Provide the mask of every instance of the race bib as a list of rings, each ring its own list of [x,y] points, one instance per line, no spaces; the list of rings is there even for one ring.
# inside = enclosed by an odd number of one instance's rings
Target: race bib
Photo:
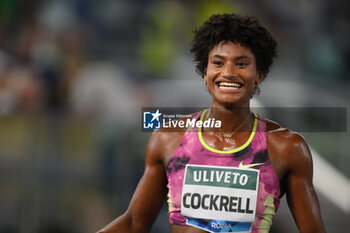
[[[185,174],[182,193],[181,211],[182,215],[186,217],[186,224],[194,226],[210,232],[249,232],[254,221],[255,217],[257,198],[257,193],[259,181],[259,170],[247,168],[225,167],[219,166],[193,165],[187,164]]]

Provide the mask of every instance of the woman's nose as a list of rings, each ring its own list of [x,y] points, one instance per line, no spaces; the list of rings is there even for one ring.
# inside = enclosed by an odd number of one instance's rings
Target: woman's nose
[[[236,74],[236,70],[234,65],[232,64],[226,64],[224,67],[223,73],[222,74],[224,77],[229,79],[234,77]]]

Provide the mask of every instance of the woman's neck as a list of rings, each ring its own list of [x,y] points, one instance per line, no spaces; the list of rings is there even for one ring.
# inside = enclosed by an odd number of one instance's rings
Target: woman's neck
[[[234,108],[211,106],[206,115],[205,119],[211,118],[215,118],[215,120],[220,120],[221,122],[221,127],[218,131],[225,132],[236,132],[234,131],[244,132],[242,131],[250,132],[251,128],[253,124],[253,116],[248,105],[247,107],[239,107]]]

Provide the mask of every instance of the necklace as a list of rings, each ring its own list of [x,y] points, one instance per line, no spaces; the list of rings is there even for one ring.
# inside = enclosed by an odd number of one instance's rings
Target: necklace
[[[250,116],[250,115],[234,130],[234,131],[230,133],[224,133],[223,131],[223,136],[225,140],[226,141],[228,142],[237,131],[246,123]]]

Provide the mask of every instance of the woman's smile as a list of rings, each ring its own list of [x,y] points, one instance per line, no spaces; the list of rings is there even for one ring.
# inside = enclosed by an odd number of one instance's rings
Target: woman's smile
[[[218,87],[219,91],[227,93],[232,93],[239,92],[244,84],[238,82],[222,81],[218,81],[220,82],[216,82],[216,86]]]

